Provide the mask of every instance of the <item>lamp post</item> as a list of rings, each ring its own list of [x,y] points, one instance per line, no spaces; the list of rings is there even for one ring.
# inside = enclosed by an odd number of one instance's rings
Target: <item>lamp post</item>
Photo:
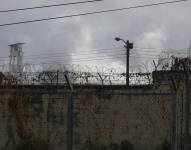
[[[126,85],[129,86],[129,59],[130,49],[133,49],[133,43],[130,43],[129,40],[125,41],[125,40],[118,37],[116,37],[115,40],[118,41],[124,41],[122,42],[126,45],[123,46],[126,48]]]

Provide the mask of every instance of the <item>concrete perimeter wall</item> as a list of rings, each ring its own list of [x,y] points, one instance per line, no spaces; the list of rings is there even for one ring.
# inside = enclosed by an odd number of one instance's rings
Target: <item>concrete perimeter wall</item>
[[[40,137],[46,139],[49,144],[49,149],[54,150],[67,150],[67,143],[69,143],[73,140],[73,150],[81,150],[86,147],[87,149],[87,143],[90,142],[96,145],[103,145],[108,146],[112,143],[120,144],[123,141],[127,140],[133,145],[135,149],[141,150],[154,150],[166,140],[170,142],[171,110],[171,103],[172,97],[169,89],[151,86],[139,87],[111,86],[83,86],[74,87],[75,90],[71,99],[71,94],[67,87],[31,86],[23,87],[4,89],[0,89],[0,148],[16,144],[21,139],[31,136]],[[72,108],[69,103],[72,101]],[[69,134],[72,133],[73,137]]]

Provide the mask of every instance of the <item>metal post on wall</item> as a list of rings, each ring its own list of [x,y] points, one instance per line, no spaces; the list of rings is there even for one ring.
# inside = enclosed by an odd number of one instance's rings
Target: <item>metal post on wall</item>
[[[174,78],[175,77],[171,77],[171,79],[174,91],[173,93],[172,100],[171,108],[172,112],[171,128],[171,150],[177,150],[177,108],[178,92],[178,87],[176,82]]]
[[[74,95],[73,97],[74,93],[73,86],[71,82],[70,81],[68,74],[69,73],[65,73],[64,77],[65,77],[66,80],[68,85],[70,88],[70,96],[68,100],[68,105],[67,120],[67,150],[73,150],[73,116],[75,115],[73,115]]]
[[[187,62],[183,62],[183,65],[186,77],[185,85],[186,89],[186,93],[185,108],[185,126],[184,130],[185,128],[184,132],[185,136],[184,141],[184,150],[189,150],[189,134],[190,118],[190,82],[191,84],[190,79],[191,81],[190,77],[190,73],[188,65],[188,61],[186,65],[185,63]]]

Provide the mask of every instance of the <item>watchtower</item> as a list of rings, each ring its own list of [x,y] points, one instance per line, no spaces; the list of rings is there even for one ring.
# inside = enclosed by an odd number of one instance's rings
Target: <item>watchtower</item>
[[[10,50],[9,63],[9,72],[12,73],[22,73],[23,69],[23,54],[22,47],[24,43],[18,43],[9,45],[10,46]]]

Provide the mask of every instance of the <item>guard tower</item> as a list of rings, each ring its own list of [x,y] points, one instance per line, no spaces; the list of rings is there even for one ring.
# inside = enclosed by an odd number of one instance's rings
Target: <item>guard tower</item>
[[[12,73],[22,73],[23,69],[23,54],[22,47],[24,43],[18,43],[9,45],[10,47],[10,54],[9,58],[10,56],[9,60],[10,58],[9,63],[9,72]]]

